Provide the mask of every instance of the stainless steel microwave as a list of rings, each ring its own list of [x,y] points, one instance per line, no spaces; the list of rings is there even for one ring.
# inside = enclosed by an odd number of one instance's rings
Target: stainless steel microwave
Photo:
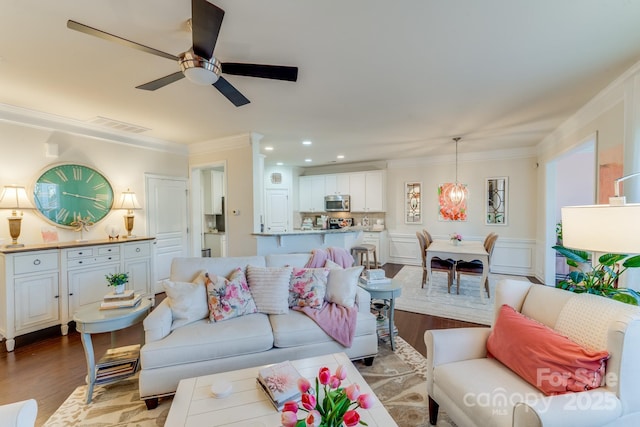
[[[330,196],[325,196],[325,200],[324,204],[326,212],[350,212],[350,195],[328,195]]]

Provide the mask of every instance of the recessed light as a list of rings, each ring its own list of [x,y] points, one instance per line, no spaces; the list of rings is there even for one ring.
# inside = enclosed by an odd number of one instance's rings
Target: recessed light
[[[277,162],[276,165],[278,166],[282,166],[283,164],[283,162]]]
[[[304,162],[312,162],[312,159],[308,158],[304,160],[306,161]]]
[[[345,156],[343,155],[337,155],[337,158],[340,159],[344,159]]]
[[[312,145],[312,141],[306,140],[301,143],[304,145]]]
[[[271,146],[266,146],[264,147],[265,151],[272,151],[275,149]]]

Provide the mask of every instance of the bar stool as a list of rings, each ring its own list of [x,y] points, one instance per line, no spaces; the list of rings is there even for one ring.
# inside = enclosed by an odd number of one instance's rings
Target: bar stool
[[[351,254],[357,262],[359,256],[359,264],[364,266],[368,269],[371,269],[369,254],[372,253],[373,257],[373,266],[374,270],[378,266],[377,259],[376,246],[372,244],[361,244],[351,248]],[[364,259],[366,255],[366,265],[363,263]]]

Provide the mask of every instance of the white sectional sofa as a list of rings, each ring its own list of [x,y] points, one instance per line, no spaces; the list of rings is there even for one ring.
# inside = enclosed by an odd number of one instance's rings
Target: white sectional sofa
[[[584,391],[553,395],[545,395],[495,358],[487,358],[487,342],[492,332],[491,328],[467,328],[425,331],[428,367],[427,374],[427,390],[429,397],[430,423],[435,426],[439,407],[443,408],[458,426],[498,427],[507,426],[545,427],[588,426],[623,426],[640,425],[640,370],[638,362],[640,351],[640,308],[595,295],[577,294],[547,286],[512,280],[504,280],[498,283],[496,291],[496,320],[502,303],[508,305],[525,316],[543,324],[584,347],[608,351],[610,355],[606,367],[606,385]],[[522,347],[526,352],[532,349],[526,344]]]
[[[304,313],[292,310],[285,314],[271,314],[255,313],[218,322],[211,322],[206,318],[172,330],[172,311],[166,298],[144,319],[145,342],[140,351],[141,365],[139,380],[140,396],[151,410],[158,404],[158,397],[174,394],[181,379],[282,361],[338,352],[344,352],[352,359],[363,359],[370,364],[377,353],[378,345],[375,316],[370,312],[370,295],[358,286],[356,300],[358,307],[355,335],[351,347],[347,348],[335,341]],[[246,269],[248,265],[259,267],[304,267],[312,254],[279,254],[263,256],[211,258],[177,258],[172,261],[170,280],[175,281],[190,282],[202,270],[215,275],[227,277],[236,268]]]

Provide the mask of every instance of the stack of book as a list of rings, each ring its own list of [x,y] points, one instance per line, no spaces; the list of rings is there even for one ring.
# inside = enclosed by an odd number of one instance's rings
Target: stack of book
[[[386,277],[378,278],[368,278],[368,280],[365,276],[361,276],[359,279],[360,283],[361,283],[366,286],[371,288],[382,287],[389,285],[392,283],[391,279]]]
[[[384,317],[381,319],[377,320],[377,334],[379,339],[384,339],[384,340],[388,339],[390,335],[389,332],[389,323],[388,318]],[[398,336],[398,330],[396,325],[394,324],[393,328],[393,332],[394,336]]]
[[[96,363],[96,379],[95,383],[99,384],[113,381],[127,377],[135,373],[138,367],[140,344],[127,346],[107,350],[106,354]]]
[[[281,411],[286,401],[299,401],[301,398],[301,394],[298,388],[298,379],[302,378],[299,373],[289,361],[286,361],[263,368],[259,372],[257,380],[258,385],[265,393],[269,400],[278,411]]]
[[[122,308],[129,308],[137,306],[140,302],[142,298],[142,294],[135,294],[133,290],[125,290],[124,293],[118,294],[114,293],[110,293],[105,296],[101,304],[100,309],[104,310]]]

